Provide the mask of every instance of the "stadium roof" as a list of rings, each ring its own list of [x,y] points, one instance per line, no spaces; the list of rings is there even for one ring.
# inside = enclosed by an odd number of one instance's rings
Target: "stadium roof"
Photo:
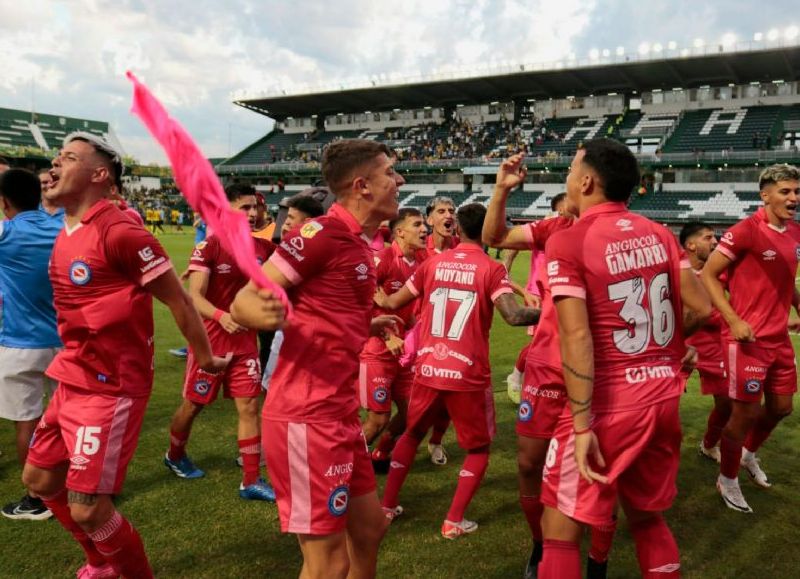
[[[259,98],[234,100],[236,104],[281,121],[289,117],[298,117],[383,111],[395,109],[413,109],[489,103],[496,100],[523,99],[542,100],[594,94],[643,92],[656,89],[693,88],[705,85],[745,84],[750,82],[793,81],[800,79],[800,45],[739,52],[708,53],[698,56],[640,60],[632,57],[631,61],[546,70],[527,70],[527,66],[519,66],[520,71],[500,74],[489,71],[485,76],[458,79],[434,80],[410,84],[336,90],[307,94],[270,96]]]

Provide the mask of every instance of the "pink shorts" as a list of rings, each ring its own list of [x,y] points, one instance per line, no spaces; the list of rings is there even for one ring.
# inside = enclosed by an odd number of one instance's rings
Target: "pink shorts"
[[[764,347],[757,343],[728,342],[724,345],[726,354],[725,361],[725,369],[728,376],[728,395],[731,399],[746,402],[756,403],[761,401],[764,392],[779,395],[793,395],[797,390],[797,380],[794,349],[788,335],[786,341],[777,347]]]
[[[94,394],[66,386],[62,383],[58,387],[34,433],[26,461],[42,469],[54,469],[69,461],[66,484],[69,490],[89,494],[115,495],[122,490],[127,468],[136,448],[148,399],[119,397],[102,394]]]
[[[409,400],[414,375],[411,367],[402,367],[397,359],[389,360],[370,359],[361,361],[360,365],[358,389],[361,406],[373,412],[380,413],[390,413],[392,401],[405,401]]]
[[[371,460],[358,416],[354,415],[341,421],[312,423],[277,421],[262,417],[262,445],[271,479],[276,495],[282,532],[315,535],[327,535],[343,532],[347,524],[347,510],[350,498],[363,496],[377,489]]]
[[[588,484],[580,475],[574,457],[574,434],[572,417],[568,407],[563,413],[547,453],[541,499],[543,503],[578,521],[595,526],[611,523],[618,498],[638,510],[660,512],[670,507],[677,493],[676,481],[678,470],[682,435],[678,410],[680,398],[676,397],[636,410],[595,415],[592,425],[607,467],[601,468],[593,464],[593,470],[608,477],[608,484],[598,483]]]
[[[537,365],[526,366],[517,418],[516,431],[517,435],[532,438],[551,439],[566,402],[566,392],[563,382],[563,376],[559,370],[546,365]]]
[[[728,380],[726,376],[717,372],[709,372],[701,369],[698,371],[700,380],[700,387],[702,395],[715,395],[728,396]]]
[[[186,373],[183,392],[184,398],[196,404],[204,405],[211,404],[217,397],[221,387],[225,398],[254,398],[259,396],[261,375],[259,358],[256,351],[251,354],[235,355],[223,372],[215,373],[208,373],[201,369],[197,364],[193,354],[190,349],[186,364]]]
[[[407,429],[419,432],[427,432],[446,410],[454,425],[459,446],[466,450],[478,448],[491,444],[496,432],[494,403],[492,389],[461,391],[440,390],[415,382],[413,387],[408,410]]]

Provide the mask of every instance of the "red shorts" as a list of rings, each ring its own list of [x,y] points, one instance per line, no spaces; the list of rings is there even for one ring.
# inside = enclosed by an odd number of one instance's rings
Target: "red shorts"
[[[409,403],[407,422],[407,429],[419,432],[426,431],[440,418],[445,408],[454,425],[459,446],[466,450],[478,448],[491,444],[496,432],[493,392],[489,387],[483,390],[459,391],[439,390],[415,381]]]
[[[560,371],[549,366],[536,364],[526,367],[517,418],[516,433],[521,437],[551,439],[566,402],[566,392],[563,382],[563,376]]]
[[[125,479],[127,467],[135,451],[148,399],[119,397],[99,393],[93,394],[66,386],[62,383],[58,387],[34,433],[26,461],[42,469],[53,469],[68,461],[69,467],[67,474],[66,487],[70,490],[83,493],[111,495],[120,493]]]
[[[377,490],[371,461],[358,415],[340,421],[312,423],[275,421],[262,417],[262,444],[272,484],[276,493],[282,532],[315,535],[329,535],[344,531],[347,523],[346,515],[350,497],[358,497]]]
[[[257,352],[250,354],[234,355],[230,362],[223,372],[209,373],[199,368],[190,349],[186,364],[186,373],[183,394],[184,398],[196,404],[204,405],[211,404],[217,397],[221,387],[225,398],[254,398],[260,395],[260,387],[261,375],[259,358]]]
[[[414,375],[411,367],[402,367],[396,359],[390,360],[381,360],[371,359],[361,361],[360,365],[358,389],[361,406],[373,412],[382,413],[390,413],[392,401],[409,400]]]
[[[678,470],[682,435],[678,410],[680,398],[676,397],[636,410],[595,415],[592,425],[607,467],[601,468],[593,464],[593,469],[609,478],[608,484],[598,483],[589,484],[580,476],[574,456],[574,438],[573,421],[569,409],[565,409],[548,450],[543,477],[541,502],[578,521],[595,526],[611,523],[618,498],[641,511],[660,512],[670,507],[677,493],[676,481]]]
[[[725,367],[728,377],[728,395],[731,399],[751,403],[760,402],[764,392],[780,395],[793,395],[797,390],[797,381],[794,350],[788,335],[786,341],[777,347],[764,347],[756,343],[729,342],[724,345],[726,354]]]
[[[710,372],[699,369],[698,370],[700,381],[700,387],[702,395],[717,395],[728,396],[728,380],[726,376],[717,372]]]

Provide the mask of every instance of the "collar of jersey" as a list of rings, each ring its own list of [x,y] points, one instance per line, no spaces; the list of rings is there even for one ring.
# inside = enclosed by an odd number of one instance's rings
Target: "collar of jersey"
[[[626,204],[621,202],[609,202],[611,201],[601,203],[590,208],[581,214],[580,218],[583,219],[592,215],[617,212],[622,212],[627,210]]]
[[[770,223],[764,207],[760,207],[756,212],[756,216],[769,228],[779,233],[783,233],[787,230],[786,226],[782,227],[776,226]]]
[[[332,204],[327,213],[328,216],[335,218],[343,222],[347,227],[350,232],[356,235],[361,235],[363,231],[361,224],[357,221],[353,215],[343,207],[337,203]]]
[[[106,199],[101,199],[91,207],[89,209],[84,215],[81,220],[81,224],[88,223],[93,219],[99,214],[108,208],[112,206],[111,202]]]

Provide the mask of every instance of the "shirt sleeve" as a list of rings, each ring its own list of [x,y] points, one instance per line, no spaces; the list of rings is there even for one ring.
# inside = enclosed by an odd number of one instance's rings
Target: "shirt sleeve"
[[[562,232],[552,238],[552,242],[547,244],[545,251],[548,284],[550,287],[553,298],[558,297],[574,297],[586,300],[586,287],[577,253],[580,244],[568,238],[566,232]]]
[[[325,268],[337,251],[333,246],[328,224],[324,225],[318,221],[309,221],[299,228],[294,229],[286,235],[269,259],[269,263],[275,266],[292,285],[297,285]]]
[[[748,219],[738,223],[727,230],[723,235],[715,251],[717,251],[732,261],[735,261],[743,256],[750,249],[752,237],[750,230],[750,220]]]
[[[405,285],[414,296],[417,297],[423,292],[426,274],[429,264],[434,260],[429,260],[424,262],[407,281]]]
[[[188,271],[195,271],[207,273],[211,272],[214,266],[216,260],[218,244],[213,237],[197,244],[193,250],[188,267]]]
[[[117,224],[109,229],[105,241],[106,253],[110,264],[127,277],[139,285],[144,286],[173,268],[166,252],[153,235],[143,228],[127,220]]]
[[[493,262],[491,271],[489,277],[489,293],[491,301],[495,302],[502,294],[513,293],[509,280],[507,271],[503,265],[495,262]]]
[[[530,245],[531,249],[534,249],[543,251],[548,240],[552,235],[560,230],[570,226],[572,222],[572,220],[559,216],[528,223],[526,227],[526,236]]]

